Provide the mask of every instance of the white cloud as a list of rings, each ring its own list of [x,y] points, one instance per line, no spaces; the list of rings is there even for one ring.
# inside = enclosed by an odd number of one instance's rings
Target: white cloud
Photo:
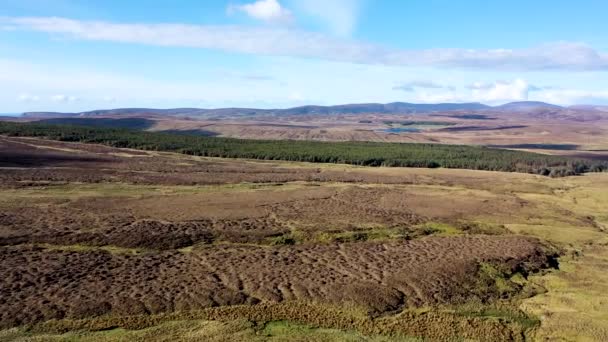
[[[505,81],[501,80],[489,83],[483,82],[475,82],[464,87],[466,91],[457,91],[452,87],[447,88],[449,91],[432,92],[424,91],[416,93],[416,100],[427,103],[448,102],[479,102],[489,104],[495,104],[507,102],[528,100],[528,96],[530,91],[530,86],[527,81],[520,79],[516,79],[511,81]]]
[[[346,37],[351,36],[355,29],[362,6],[362,0],[294,0],[295,7],[302,12],[314,17],[319,18],[335,35]]]
[[[54,95],[50,97],[51,101],[56,102],[74,102],[78,100],[78,98],[74,96],[60,95]]]
[[[516,79],[512,81],[497,81],[493,83],[486,83],[476,82],[469,87],[472,93],[471,98],[476,101],[488,103],[492,103],[508,101],[523,101],[528,99],[529,85],[525,80],[520,79]]]
[[[241,5],[230,5],[227,12],[240,11],[245,13],[249,16],[255,19],[270,22],[290,22],[293,18],[292,13],[287,9],[281,6],[281,4],[276,0],[259,0],[252,3]]]
[[[451,103],[458,102],[472,102],[472,101],[460,95],[453,91],[449,91],[447,92],[434,93],[426,92],[420,92],[416,94],[415,101],[423,103],[442,103],[453,102]]]
[[[159,46],[175,46],[211,49],[252,54],[316,58],[326,60],[364,64],[377,64],[393,66],[423,66],[468,68],[506,70],[544,70],[553,69],[579,71],[600,70],[608,70],[608,54],[597,51],[585,44],[564,42],[547,44],[527,49],[512,50],[508,49],[470,49],[444,48],[421,50],[390,49],[362,42],[334,38],[318,33],[280,28],[256,28],[236,26],[216,26],[169,24],[120,24],[97,21],[83,21],[51,17],[24,17],[0,20],[0,24],[10,24],[14,29],[44,32],[52,34],[63,34],[74,38],[86,40],[144,44]]]
[[[26,94],[22,94],[18,96],[17,100],[20,102],[37,102],[41,99],[39,97],[35,95]]]
[[[604,103],[608,103],[608,90],[594,90],[592,91],[588,90],[566,89],[552,89],[539,92],[535,95],[533,99],[561,105],[585,104]]]
[[[291,101],[296,102],[300,102],[304,100],[304,97],[300,92],[296,91],[292,91],[288,96],[288,100]]]
[[[491,88],[494,86],[490,83],[487,83],[479,81],[478,81],[466,86],[466,88],[473,90],[486,90]]]

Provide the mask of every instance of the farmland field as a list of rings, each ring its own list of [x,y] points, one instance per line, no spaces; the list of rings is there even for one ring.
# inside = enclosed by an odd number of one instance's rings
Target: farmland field
[[[436,168],[428,169],[215,158],[23,137],[0,137],[0,273],[0,340],[192,340],[413,341],[423,339],[523,340],[608,339],[606,293],[604,275],[608,262],[608,173],[596,173],[558,178],[530,174]]]

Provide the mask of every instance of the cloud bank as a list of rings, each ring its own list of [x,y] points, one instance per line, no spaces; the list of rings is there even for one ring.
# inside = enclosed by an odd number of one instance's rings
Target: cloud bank
[[[447,102],[451,101],[456,102],[479,102],[489,104],[497,104],[514,101],[524,101],[529,99],[529,92],[537,87],[531,85],[525,80],[519,78],[509,81],[501,80],[489,83],[483,82],[475,82],[463,88],[468,92],[457,92],[455,87],[444,86],[431,83],[426,87],[419,87],[426,89],[448,89],[448,92],[436,92],[424,91],[417,93],[417,97],[424,102]],[[421,83],[425,85],[426,81]],[[440,87],[433,87],[436,85]]]
[[[84,40],[142,44],[148,45],[186,47],[209,49],[248,54],[313,58],[333,61],[364,64],[375,64],[391,66],[420,66],[518,71],[545,70],[593,71],[608,71],[608,54],[581,43],[565,42],[550,43],[526,49],[475,49],[445,48],[414,50],[391,48],[353,40],[336,38],[319,33],[284,28],[167,24],[129,24],[98,21],[84,21],[53,17],[20,17],[0,19],[0,24],[8,29],[41,32]]]
[[[486,84],[477,82],[468,87],[472,90],[472,98],[479,102],[494,103],[504,101],[521,101],[528,100],[528,96],[530,89],[530,85],[524,80],[520,79],[516,79],[512,81],[497,81],[490,84]]]

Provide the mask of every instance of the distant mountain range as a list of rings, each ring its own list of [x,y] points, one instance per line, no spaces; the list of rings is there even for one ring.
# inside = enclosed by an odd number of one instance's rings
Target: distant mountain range
[[[540,109],[560,109],[564,107],[543,102],[535,101],[521,101],[519,102],[513,102],[494,107],[496,109],[506,111],[528,111]]]
[[[376,103],[349,104],[330,106],[322,106],[312,105],[283,109],[228,108],[209,109],[191,108],[158,109],[146,108],[124,108],[104,110],[97,110],[73,113],[47,112],[25,112],[22,116],[28,118],[86,117],[123,115],[128,116],[144,115],[161,116],[200,117],[243,116],[268,115],[330,115],[371,113],[386,114],[401,114],[424,113],[455,111],[479,111],[483,110],[502,111],[530,111],[540,109],[559,109],[564,108],[559,106],[542,102],[530,101],[514,102],[498,106],[490,106],[479,103],[453,103],[421,104],[398,102],[384,104]]]
[[[608,112],[608,106],[596,105],[575,105],[575,106],[568,107],[572,109],[585,110],[592,110],[604,112]]]

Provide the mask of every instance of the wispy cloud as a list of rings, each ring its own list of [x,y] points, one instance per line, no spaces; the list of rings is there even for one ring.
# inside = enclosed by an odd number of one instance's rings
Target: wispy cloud
[[[294,7],[301,12],[321,20],[325,26],[327,26],[333,34],[344,37],[350,37],[355,30],[359,16],[363,6],[363,0],[333,0],[329,1],[325,0],[293,0]]]
[[[172,24],[123,24],[99,21],[84,21],[51,17],[20,17],[0,19],[0,23],[13,29],[35,31],[63,35],[77,39],[166,46],[190,47],[219,50],[250,54],[315,58],[343,62],[397,66],[429,66],[505,70],[546,70],[553,69],[579,71],[598,70],[608,70],[608,54],[581,43],[564,42],[552,43],[526,49],[473,49],[443,48],[420,50],[410,50],[390,48],[353,40],[333,38],[319,33],[282,28],[227,26],[215,26]]]
[[[243,79],[251,81],[274,81],[275,79],[275,78],[271,76],[263,75],[252,74],[250,75],[246,75],[242,76]]]
[[[432,81],[409,81],[411,82],[406,82],[393,87],[393,90],[399,90],[409,92],[414,92],[417,88],[428,89],[445,89],[454,90],[454,87],[437,83]]]
[[[556,90],[560,88],[558,87],[546,85],[544,86],[531,85],[533,84],[529,85],[529,90],[530,92],[534,92],[548,90]]]
[[[293,20],[292,12],[285,8],[276,0],[259,0],[254,2],[241,5],[228,5],[228,13],[242,12],[248,15],[249,17],[267,22],[289,23]]]
[[[62,95],[54,95],[50,97],[51,101],[56,102],[74,102],[78,100],[78,97],[74,96],[70,96],[61,94]]]
[[[40,100],[39,96],[28,94],[22,94],[18,96],[17,99],[20,102],[36,102]]]

